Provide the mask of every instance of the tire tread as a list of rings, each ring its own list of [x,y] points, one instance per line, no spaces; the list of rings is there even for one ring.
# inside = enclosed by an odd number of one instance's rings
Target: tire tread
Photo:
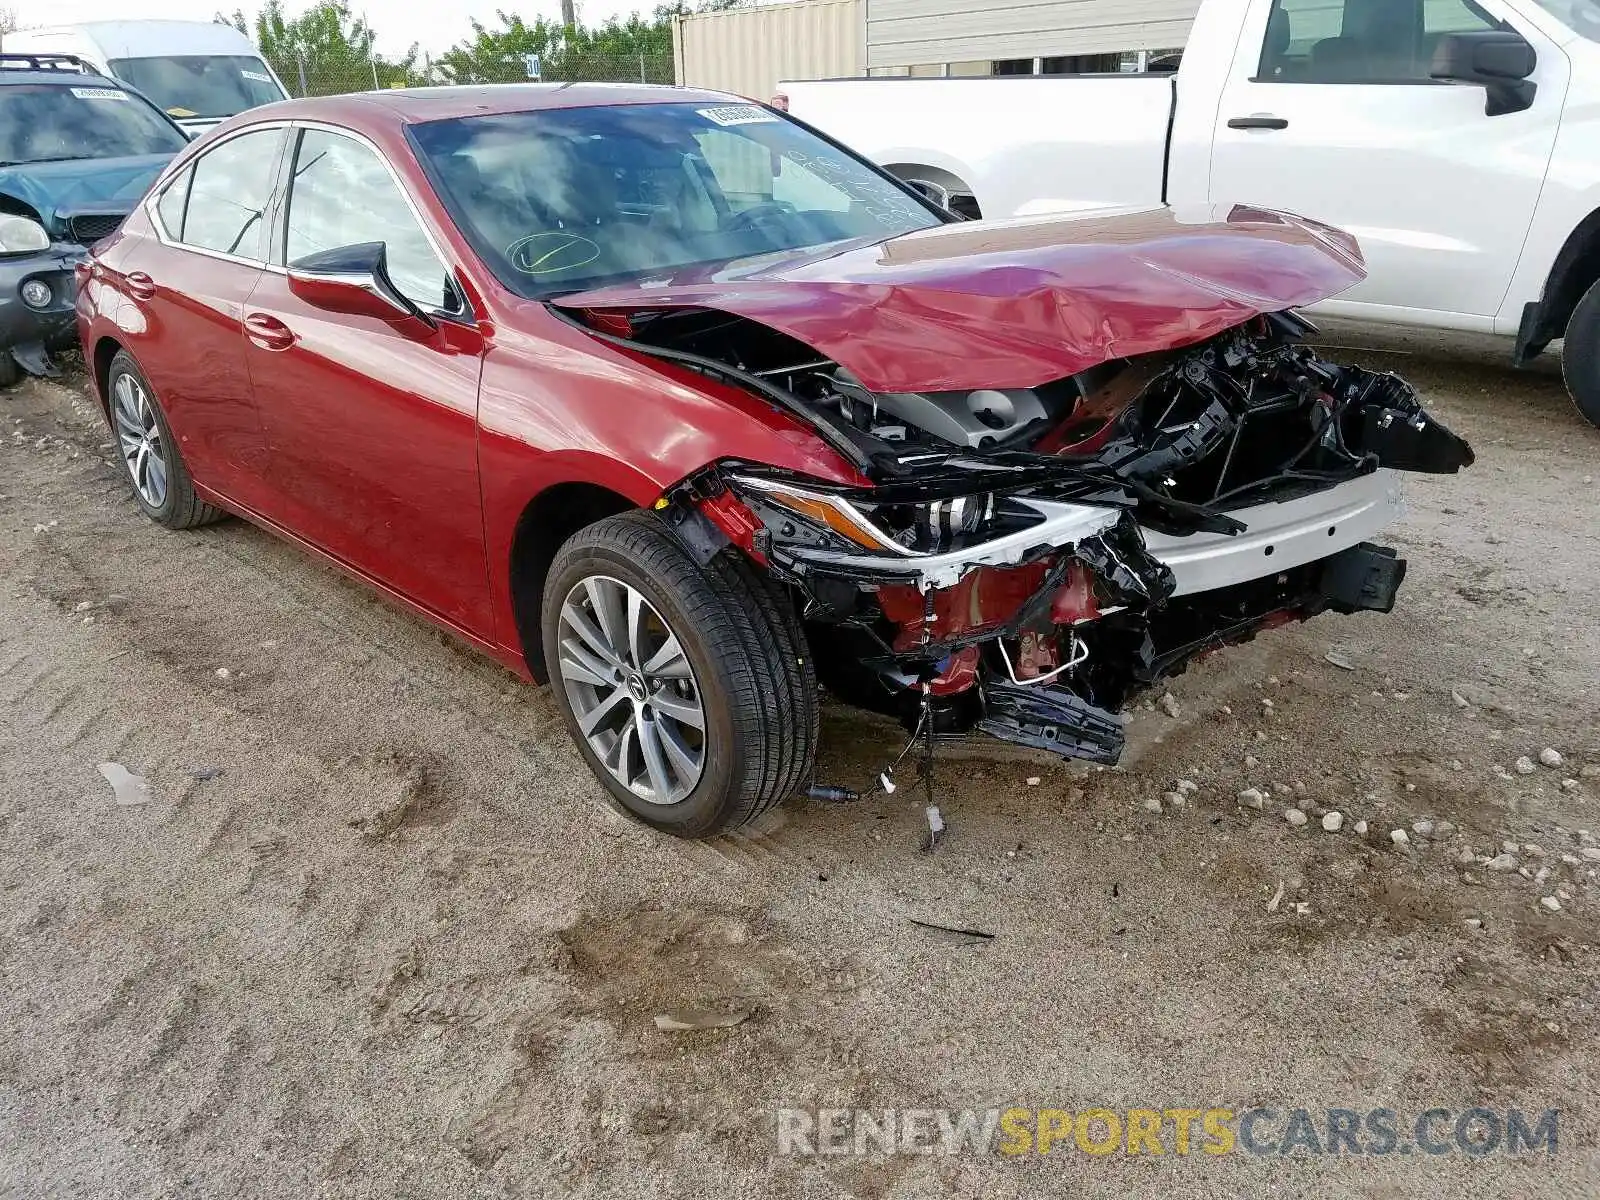
[[[1562,351],[1562,374],[1569,394],[1582,415],[1594,426],[1600,427],[1600,280],[1592,285],[1575,307],[1564,332]]]

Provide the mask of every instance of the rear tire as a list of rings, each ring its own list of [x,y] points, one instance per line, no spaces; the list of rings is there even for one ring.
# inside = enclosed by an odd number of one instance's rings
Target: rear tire
[[[1596,282],[1585,294],[1574,310],[1565,332],[1562,350],[1563,375],[1570,394],[1582,415],[1593,425],[1600,428],[1600,282]]]
[[[189,529],[220,521],[227,513],[199,499],[177,443],[170,430],[155,392],[133,358],[124,350],[119,350],[112,359],[107,372],[106,393],[108,413],[119,455],[131,480],[135,502],[150,519],[174,531]]]
[[[589,767],[624,811],[655,829],[680,837],[706,837],[745,825],[794,792],[811,774],[817,737],[817,685],[803,636],[789,599],[731,548],[702,568],[664,523],[651,513],[631,512],[583,528],[562,546],[551,565],[542,606],[542,639],[552,687],[569,731]],[[666,667],[669,640],[681,651],[681,662]]]

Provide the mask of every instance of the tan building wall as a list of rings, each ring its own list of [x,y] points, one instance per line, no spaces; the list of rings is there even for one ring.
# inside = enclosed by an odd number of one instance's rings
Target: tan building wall
[[[781,79],[816,79],[870,75],[954,76],[987,75],[993,61],[1170,49],[1184,45],[1200,0],[800,0],[794,3],[765,4],[680,18],[673,24],[677,82],[767,100]],[[1295,0],[1308,20],[1326,6],[1336,22],[1338,0]],[[1462,0],[1425,0],[1431,4],[1460,4]]]
[[[928,64],[1094,54],[1183,46],[1200,0],[989,0],[867,0],[867,65],[873,69]]]
[[[797,3],[770,4],[679,18],[673,23],[677,83],[725,91],[763,101],[774,95],[779,79],[811,79],[861,76],[865,71],[864,23],[862,0],[803,0]]]

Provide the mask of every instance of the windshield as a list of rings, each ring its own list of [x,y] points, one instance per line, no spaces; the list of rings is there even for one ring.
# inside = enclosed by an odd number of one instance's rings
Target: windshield
[[[1600,0],[1534,0],[1543,8],[1571,29],[1590,40],[1600,42]]]
[[[119,157],[175,153],[187,145],[184,134],[141,99],[117,87],[40,84],[0,85],[0,161],[7,165],[46,161]]]
[[[260,58],[248,55],[228,56],[204,55],[198,56],[146,57],[111,60],[107,65],[115,76],[143,92],[175,118],[224,118],[251,108],[286,98]]]
[[[647,104],[548,110],[464,118],[414,125],[408,131],[457,220],[505,285],[522,295],[541,298],[705,264],[865,238],[879,240],[941,223],[937,215],[858,159],[765,109],[752,105]]]

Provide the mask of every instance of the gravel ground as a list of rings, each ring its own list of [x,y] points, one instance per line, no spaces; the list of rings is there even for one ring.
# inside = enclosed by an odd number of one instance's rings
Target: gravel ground
[[[1417,479],[1396,537],[1412,573],[1392,617],[1319,618],[1206,661],[1134,714],[1124,766],[1099,772],[976,744],[942,755],[936,783],[953,832],[934,854],[921,852],[921,807],[904,792],[839,808],[793,800],[749,834],[693,845],[660,838],[613,815],[563,735],[550,698],[268,535],[238,522],[183,536],[152,527],[134,509],[96,413],[77,387],[33,382],[0,397],[0,1028],[0,1193],[9,1196],[809,1196],[1594,1195],[1598,1186],[1596,868],[1600,687],[1600,434],[1581,423],[1549,369],[1514,375],[1482,347],[1334,331],[1363,361],[1399,367],[1480,454],[1463,476]],[[1135,1154],[776,1156],[776,1108],[1225,1107],[1562,1110],[1556,1154],[1325,1156]],[[860,784],[899,746],[881,723],[835,707],[826,712],[823,780]],[[752,1013],[733,1029],[664,1033],[655,1015],[692,1007]],[[149,793],[119,804],[100,762],[147,777]],[[914,921],[988,932],[988,940],[944,934]],[[1528,875],[1483,862],[1507,852]]]

